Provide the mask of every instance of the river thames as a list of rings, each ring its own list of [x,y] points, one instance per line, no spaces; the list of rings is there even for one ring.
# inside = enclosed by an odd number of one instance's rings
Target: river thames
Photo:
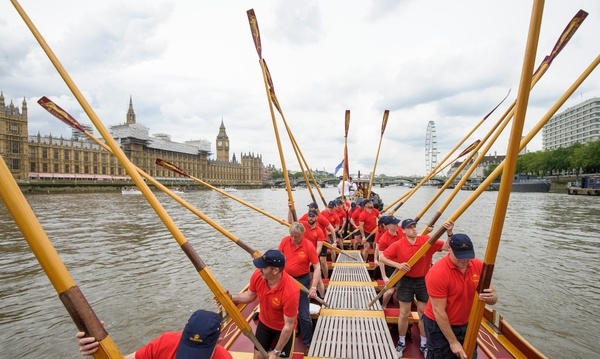
[[[27,195],[27,199],[70,273],[124,355],[132,352],[165,330],[181,330],[190,314],[198,308],[214,309],[211,292],[143,196],[114,193]],[[511,197],[492,281],[499,294],[498,312],[529,341],[550,358],[596,358],[600,352],[598,317],[600,310],[600,198],[551,193],[513,193]],[[0,208],[0,358],[81,358],[74,338],[75,326],[3,204]],[[226,237],[164,194],[156,193],[159,200],[208,267],[225,289],[237,292],[245,286],[253,269],[250,255]],[[262,252],[275,247],[288,230],[281,224],[213,191],[202,190],[185,193],[182,197],[248,245]],[[477,257],[483,258],[498,192],[485,192],[457,221],[454,232],[465,232],[474,240]],[[283,190],[240,190],[232,194],[281,219],[287,218],[287,193]],[[415,193],[395,214],[400,218],[415,217],[438,189],[426,186]],[[386,204],[400,197],[407,189],[403,187],[374,188]],[[298,214],[303,214],[311,200],[307,189],[293,191]],[[461,192],[441,217],[440,222],[451,215],[472,192]],[[446,191],[420,221],[423,225],[441,205],[450,191]],[[325,199],[330,200],[337,196],[336,188],[322,189]]]

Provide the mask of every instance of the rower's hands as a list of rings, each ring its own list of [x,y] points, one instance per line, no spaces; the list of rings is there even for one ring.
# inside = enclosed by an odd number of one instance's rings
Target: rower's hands
[[[311,287],[309,290],[308,297],[312,299],[316,298],[317,296],[317,288],[315,287]]]
[[[398,263],[396,266],[396,268],[402,271],[406,272],[410,271],[411,266],[407,263],[405,262],[403,263]]]
[[[488,304],[492,305],[496,303],[498,299],[498,297],[496,293],[492,288],[487,288],[489,289],[484,289],[482,293],[479,294],[479,299],[487,304]]]
[[[467,359],[467,356],[462,345],[459,341],[455,341],[451,343],[450,344],[450,348],[451,350],[458,358],[463,359]]]
[[[449,220],[442,225],[446,230],[447,233],[449,234],[453,233],[454,223],[452,220]]]
[[[90,356],[98,351],[99,343],[94,337],[86,337],[84,332],[77,332],[75,336],[78,339],[79,351],[83,356]],[[104,321],[101,321],[102,326],[104,326]]]

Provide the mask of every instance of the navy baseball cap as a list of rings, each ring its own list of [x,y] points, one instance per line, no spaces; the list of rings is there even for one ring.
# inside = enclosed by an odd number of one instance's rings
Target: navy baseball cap
[[[383,216],[379,218],[378,223],[380,225],[385,225],[389,224],[389,217],[387,216]]]
[[[404,220],[403,220],[401,225],[403,229],[404,229],[414,224],[417,224],[417,222],[412,219],[406,219]]]
[[[475,254],[473,244],[469,237],[466,234],[458,233],[452,235],[450,239],[450,243],[449,244],[451,248],[453,253],[457,259],[470,259],[475,258]]]
[[[260,257],[254,259],[253,262],[256,268],[262,269],[263,268],[270,267],[285,268],[285,256],[278,250],[268,250]]]
[[[328,208],[334,208],[335,206],[335,201],[330,201],[328,204]]]
[[[309,210],[308,213],[309,216],[318,216],[318,212],[315,210]]]
[[[401,222],[400,219],[397,218],[393,216],[388,216],[387,223],[385,224],[396,224],[396,225],[400,223]]]
[[[314,202],[313,202],[309,204],[308,205],[309,208],[313,208],[317,209],[318,208],[318,204]]]
[[[220,332],[221,317],[216,313],[204,310],[198,310],[191,315],[182,333],[181,338],[176,351],[176,359],[210,359],[217,344],[219,338]]]

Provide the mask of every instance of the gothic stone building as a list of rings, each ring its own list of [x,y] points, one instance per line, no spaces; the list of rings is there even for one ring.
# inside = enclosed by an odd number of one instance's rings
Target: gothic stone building
[[[27,104],[24,99],[20,110],[11,102],[7,107],[3,95],[0,91],[0,153],[16,180],[39,179],[128,179],[127,175],[116,159],[79,131],[74,130],[70,139],[59,137],[36,135],[28,135],[28,125]],[[167,134],[149,135],[149,129],[136,122],[136,117],[131,100],[124,124],[111,127],[111,133],[129,159],[137,166],[153,177],[165,181],[184,178],[179,175],[155,164],[156,158],[160,158],[176,165],[191,175],[214,185],[261,185],[263,181],[263,171],[262,156],[249,153],[241,155],[238,161],[234,153],[230,161],[229,140],[222,120],[217,138],[216,159],[210,159],[211,151],[211,143],[205,140],[189,141],[182,143],[172,142]],[[91,127],[83,126],[91,132]]]

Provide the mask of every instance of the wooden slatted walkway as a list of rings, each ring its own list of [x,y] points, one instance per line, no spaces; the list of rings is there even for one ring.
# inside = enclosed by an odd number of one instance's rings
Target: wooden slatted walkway
[[[358,251],[348,251],[354,259],[339,254],[330,279],[325,298],[330,307],[321,309],[314,332],[312,343],[308,355],[304,358],[336,358],[369,359],[373,358],[388,359],[396,359],[397,355],[383,310],[379,301],[371,307],[367,305],[376,295],[375,285],[371,280],[366,267]]]

